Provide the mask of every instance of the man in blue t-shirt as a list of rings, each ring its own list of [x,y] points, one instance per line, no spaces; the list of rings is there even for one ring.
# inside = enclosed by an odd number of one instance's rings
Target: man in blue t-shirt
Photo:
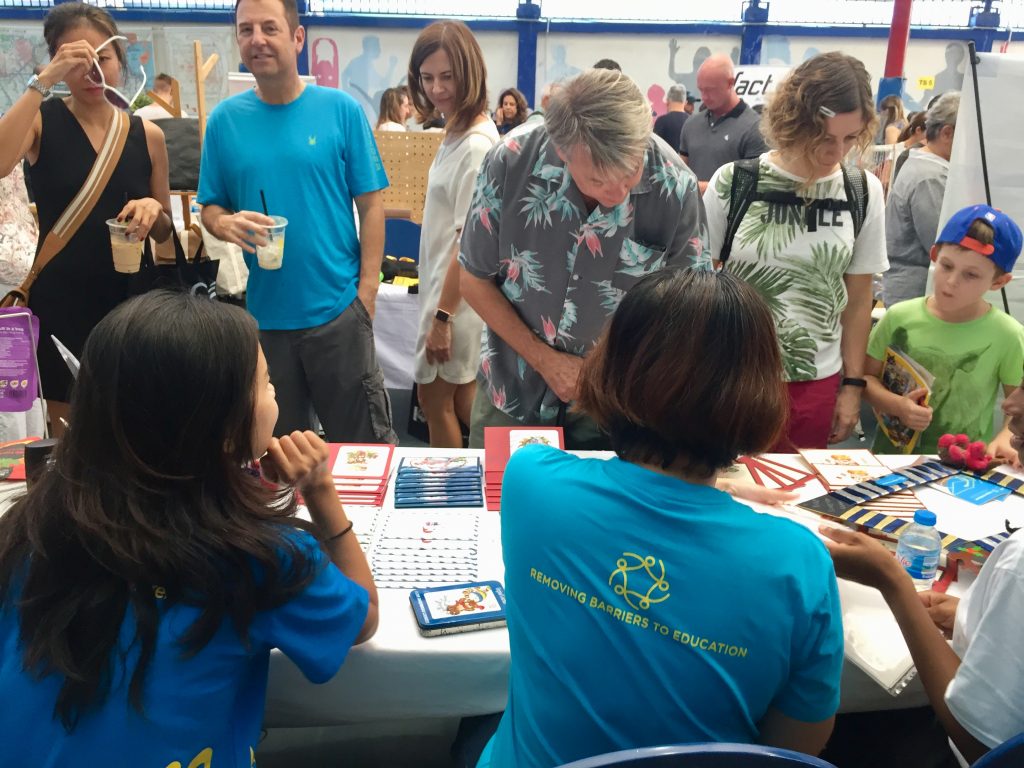
[[[372,322],[384,241],[384,210],[380,191],[388,184],[369,125],[357,103],[344,92],[303,84],[296,65],[305,40],[294,0],[241,0],[236,7],[236,35],[243,64],[256,77],[256,88],[222,102],[211,114],[205,135],[198,195],[205,227],[215,237],[242,247],[248,268],[247,305],[257,321],[280,408],[276,435],[312,428],[314,410],[330,442],[395,442],[389,403],[375,355]],[[281,268],[266,269],[258,265],[254,250],[267,244],[266,228],[274,223],[267,213],[288,219]],[[359,212],[360,228],[357,236],[352,201]]]

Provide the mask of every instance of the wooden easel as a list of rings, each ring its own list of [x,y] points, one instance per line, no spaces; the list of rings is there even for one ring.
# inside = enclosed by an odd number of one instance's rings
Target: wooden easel
[[[201,42],[194,41],[195,80],[197,99],[197,108],[199,124],[199,139],[201,148],[207,120],[207,114],[205,96],[205,81],[219,60],[218,54],[213,53],[204,62]],[[171,94],[169,102],[150,90],[146,93],[153,102],[167,111],[171,117],[179,118],[185,115],[182,105],[179,80],[171,77]],[[186,232],[191,229],[191,199],[195,194],[196,190],[179,190],[171,193],[180,196],[182,208],[182,216]],[[173,251],[169,258],[173,261]],[[161,254],[162,259],[166,254]]]
[[[169,101],[162,98],[152,90],[148,90],[147,94],[153,103],[163,108],[171,117],[178,118],[185,116],[181,104],[180,87],[179,80],[171,77],[171,95]],[[195,192],[187,190],[171,192],[179,196],[181,202],[183,219],[186,230],[191,226],[190,211],[190,197]]]
[[[199,125],[200,145],[205,133],[207,115],[205,97],[205,81],[219,60],[219,55],[215,53],[211,54],[204,62],[202,51],[202,45],[200,41],[194,41],[194,53],[198,117]]]

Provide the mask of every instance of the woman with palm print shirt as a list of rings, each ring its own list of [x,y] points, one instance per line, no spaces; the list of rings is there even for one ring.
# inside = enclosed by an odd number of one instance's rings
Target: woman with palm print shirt
[[[863,368],[870,323],[873,274],[888,269],[884,231],[884,206],[881,182],[867,173],[867,209],[859,234],[855,235],[851,211],[841,206],[823,205],[817,201],[847,201],[841,160],[852,150],[869,146],[877,126],[869,75],[860,60],[837,52],[816,56],[797,67],[776,89],[762,119],[762,131],[771,149],[759,158],[757,193],[783,193],[783,202],[752,201],[736,233],[725,268],[752,284],[771,305],[781,346],[790,403],[789,427],[775,449],[820,448],[847,438],[858,420],[863,389]],[[720,254],[724,239],[734,164],[725,165],[715,173],[704,195],[712,255]]]

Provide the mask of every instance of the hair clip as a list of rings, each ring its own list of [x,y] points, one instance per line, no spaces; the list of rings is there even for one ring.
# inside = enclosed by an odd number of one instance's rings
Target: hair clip
[[[827,107],[823,105],[819,107],[819,112],[828,118],[832,118],[836,116],[836,112]]]

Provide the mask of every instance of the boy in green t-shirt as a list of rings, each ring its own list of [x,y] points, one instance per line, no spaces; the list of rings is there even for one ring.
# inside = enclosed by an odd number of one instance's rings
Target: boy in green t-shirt
[[[902,302],[890,307],[870,335],[865,368],[867,384],[865,398],[879,412],[896,417],[908,428],[923,431],[914,452],[926,454],[938,453],[938,439],[945,433],[965,433],[973,440],[985,440],[990,454],[1020,467],[1017,451],[1010,444],[1011,435],[1005,426],[992,441],[993,413],[1000,383],[1007,395],[1019,384],[1024,366],[1024,326],[983,299],[986,291],[1002,289],[1011,279],[1011,272],[1022,248],[1022,230],[1005,214],[983,204],[959,210],[946,224],[930,253],[935,266],[933,295]],[[880,380],[885,351],[889,345],[905,353],[935,377],[928,407],[920,404],[927,390],[918,389],[901,396],[887,390]],[[899,452],[879,428],[872,449],[877,453]]]

